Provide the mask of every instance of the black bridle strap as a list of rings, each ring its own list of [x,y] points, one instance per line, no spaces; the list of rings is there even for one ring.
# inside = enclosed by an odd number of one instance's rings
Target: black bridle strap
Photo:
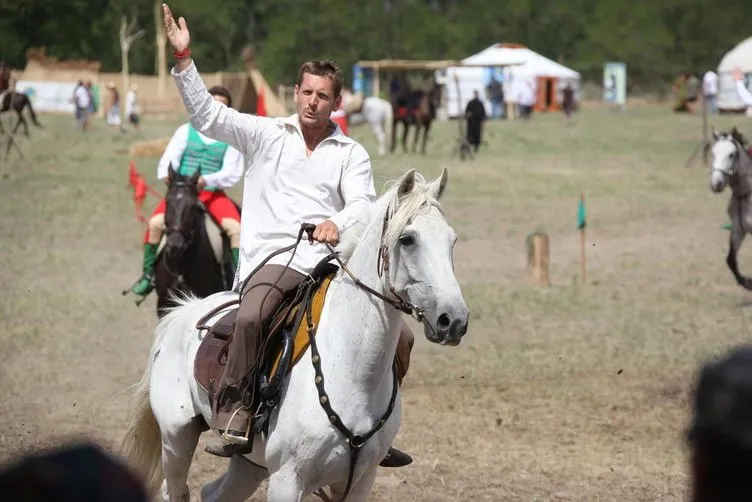
[[[340,417],[333,409],[325,389],[325,383],[323,374],[321,370],[321,359],[316,342],[315,336],[317,329],[313,322],[312,313],[312,296],[308,292],[305,305],[308,336],[311,353],[311,359],[315,374],[315,382],[320,404],[332,425],[337,429],[347,438],[350,454],[350,460],[347,484],[342,499],[346,499],[351,487],[357,462],[361,448],[365,443],[369,439],[381,429],[391,415],[393,411],[399,386],[396,363],[392,364],[393,387],[389,403],[385,412],[372,428],[364,434],[354,434],[342,421]]]

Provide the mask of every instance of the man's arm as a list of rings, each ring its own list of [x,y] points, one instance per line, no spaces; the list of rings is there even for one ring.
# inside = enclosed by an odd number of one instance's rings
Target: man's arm
[[[188,125],[184,124],[177,129],[168,143],[162,156],[161,157],[157,167],[157,179],[160,180],[167,178],[169,174],[168,170],[171,163],[175,171],[179,166],[184,152],[187,145]]]
[[[364,213],[365,209],[376,200],[370,157],[364,148],[360,145],[356,145],[352,150],[348,164],[345,168],[341,180],[340,187],[346,207],[328,219],[337,226],[340,233],[357,222]]]
[[[180,71],[179,67],[172,67],[171,73],[176,83],[191,123],[196,129],[209,138],[226,143],[236,149],[244,155],[252,155],[262,132],[263,122],[270,119],[261,118],[248,114],[241,113],[213,99],[198,72],[194,62],[190,61],[189,65]]]
[[[221,170],[215,173],[207,174],[202,176],[205,186],[217,187],[223,189],[233,187],[242,177],[244,168],[243,163],[244,158],[240,152],[229,145],[223,157],[223,162]]]

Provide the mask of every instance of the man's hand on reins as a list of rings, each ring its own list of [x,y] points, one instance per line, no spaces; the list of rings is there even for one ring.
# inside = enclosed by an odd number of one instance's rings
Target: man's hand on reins
[[[318,224],[313,232],[313,239],[318,242],[327,243],[331,245],[336,245],[339,241],[339,231],[336,225],[331,220],[327,220],[319,224]]]

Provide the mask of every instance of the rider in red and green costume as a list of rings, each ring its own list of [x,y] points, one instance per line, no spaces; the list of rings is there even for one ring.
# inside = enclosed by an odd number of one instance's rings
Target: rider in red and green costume
[[[170,165],[177,166],[177,172],[184,176],[192,176],[201,165],[201,175],[198,181],[199,193],[198,197],[207,210],[220,225],[230,240],[233,270],[237,269],[240,232],[240,215],[233,201],[225,194],[224,190],[236,184],[243,176],[243,157],[241,153],[227,144],[209,139],[193,128],[189,122],[179,127],[173,135],[158,165],[157,179],[168,179]],[[162,199],[150,217],[144,239],[143,273],[141,277],[131,289],[134,294],[145,296],[154,289],[154,271],[157,255],[157,250],[165,229],[165,200]],[[223,103],[227,106],[231,106],[231,97],[228,90],[220,86],[215,86],[208,90],[214,99]]]

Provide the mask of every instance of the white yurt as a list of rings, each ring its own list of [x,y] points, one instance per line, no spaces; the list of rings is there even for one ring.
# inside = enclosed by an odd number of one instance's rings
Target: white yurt
[[[725,110],[729,111],[746,109],[744,104],[737,95],[736,86],[732,76],[732,70],[738,66],[745,73],[747,88],[752,90],[752,37],[750,37],[740,43],[726,54],[722,59],[718,67],[719,82],[718,99],[717,103],[720,110]]]
[[[461,64],[469,66],[450,67],[437,73],[438,81],[445,85],[447,116],[454,117],[461,115],[466,105],[473,98],[473,92],[477,90],[486,107],[487,113],[491,113],[491,105],[484,90],[492,77],[502,80],[505,100],[514,101],[520,82],[532,83],[536,90],[536,103],[533,110],[540,111],[559,111],[562,98],[561,90],[569,82],[575,91],[575,99],[579,99],[580,83],[580,73],[547,58],[522,45],[514,44],[497,43],[475,54],[461,60]]]

